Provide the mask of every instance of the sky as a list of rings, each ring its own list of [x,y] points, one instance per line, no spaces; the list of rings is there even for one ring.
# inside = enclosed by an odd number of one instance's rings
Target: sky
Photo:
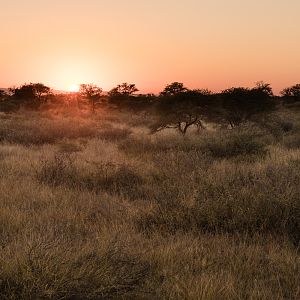
[[[0,87],[9,87],[31,82],[42,82],[58,90],[66,90],[74,84],[93,83],[101,86],[106,91],[123,82],[135,83],[141,92],[159,92],[168,84],[174,81],[184,82],[188,88],[207,88],[217,91],[234,86],[252,86],[258,81],[262,80],[271,84],[276,92],[287,86],[300,82],[300,0],[126,0],[0,0]]]

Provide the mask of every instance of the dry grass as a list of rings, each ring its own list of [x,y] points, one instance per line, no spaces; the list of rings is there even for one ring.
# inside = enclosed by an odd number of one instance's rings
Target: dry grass
[[[172,132],[148,135],[144,116],[108,115],[50,115],[45,113],[0,115],[0,299],[300,299],[300,257],[299,253],[300,231],[300,150],[299,143],[300,121],[294,111],[280,111],[261,126],[252,124],[233,130],[205,131],[200,134],[193,133],[184,138]],[[282,122],[287,115],[289,122]]]

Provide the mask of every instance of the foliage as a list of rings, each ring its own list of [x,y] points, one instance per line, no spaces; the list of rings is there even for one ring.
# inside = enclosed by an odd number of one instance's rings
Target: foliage
[[[227,120],[231,127],[235,127],[248,120],[251,120],[254,115],[270,112],[275,106],[274,101],[271,96],[272,91],[268,84],[259,83],[256,87],[252,88],[245,88],[241,87],[237,88],[231,88],[223,91],[220,95],[222,99],[222,107],[224,110],[224,116],[226,120]]]
[[[174,95],[183,93],[187,91],[188,90],[184,85],[183,83],[175,82],[173,82],[165,87],[164,91],[161,92],[161,95],[164,96],[172,96]]]
[[[111,90],[108,94],[109,100],[109,104],[113,107],[118,109],[122,109],[134,112],[147,111],[151,111],[152,104],[155,102],[156,98],[155,94],[138,94],[140,95],[134,94],[139,91],[134,84],[122,83],[124,84],[119,85]]]
[[[123,84],[121,84],[114,88],[109,92],[109,96],[111,97],[122,96],[129,96],[133,94],[138,91],[135,84],[121,83]]]
[[[0,89],[0,100],[2,100],[6,98],[7,96],[7,94],[5,90]]]
[[[217,142],[208,142],[206,147],[207,147],[209,151],[214,157],[219,158],[227,158],[238,157],[244,159],[251,157],[255,157],[264,158],[268,152],[265,147],[264,143],[256,139],[252,135],[246,134],[239,134],[235,135],[232,135],[221,141]]]
[[[281,91],[281,95],[286,99],[295,101],[299,101],[300,99],[300,84],[296,84],[296,85],[286,88]]]
[[[209,91],[205,90],[189,90],[183,87],[183,84],[178,83],[174,83],[166,87],[159,100],[156,104],[156,108],[157,118],[155,122],[151,127],[153,133],[164,129],[171,128],[177,129],[182,135],[185,135],[190,127],[195,126],[199,129],[203,129],[205,128],[203,120],[209,120],[213,119],[215,107],[212,106],[216,104],[213,100],[214,99]]]
[[[17,88],[11,88],[10,91],[11,97],[11,101],[15,103],[18,107],[24,106],[28,108],[38,109],[42,104],[46,102],[51,94],[51,88],[41,83],[31,83],[29,84],[25,84]]]
[[[97,85],[91,84],[82,84],[81,83],[79,92],[81,97],[87,101],[90,104],[92,112],[95,113],[96,106],[100,103],[101,98],[103,90],[99,87]]]

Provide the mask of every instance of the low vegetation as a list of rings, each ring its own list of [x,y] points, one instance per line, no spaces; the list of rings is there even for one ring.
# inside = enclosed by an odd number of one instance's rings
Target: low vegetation
[[[208,98],[218,104],[221,98],[203,90],[191,93],[189,112],[197,121],[182,132],[188,117],[183,111],[186,94],[179,97],[177,93],[187,93],[186,88],[178,83],[167,87],[160,97],[162,102],[152,95],[143,96],[138,111],[133,109],[135,85],[120,85],[110,93],[115,99],[112,105],[105,103],[101,90],[93,91],[94,86],[82,86],[81,93],[87,90],[90,96],[86,102],[79,103],[76,94],[70,103],[64,98],[64,104],[56,104],[60,96],[40,94],[43,104],[34,107],[22,106],[10,113],[1,112],[0,120],[0,299],[218,299],[300,299],[300,294],[300,189],[300,120],[297,100],[275,104],[268,86],[260,84],[253,89],[226,90],[226,97],[233,92],[236,106],[241,93],[246,93],[250,99],[260,89],[264,90],[267,101],[261,112],[241,107],[229,117],[229,98],[225,111],[207,107]],[[180,130],[174,126],[173,117],[183,123]],[[117,106],[120,99],[125,99],[126,110]],[[179,110],[168,108],[173,99]],[[297,97],[289,91],[286,91],[285,97]],[[200,98],[203,105],[192,109]],[[169,111],[164,120],[162,111]]]

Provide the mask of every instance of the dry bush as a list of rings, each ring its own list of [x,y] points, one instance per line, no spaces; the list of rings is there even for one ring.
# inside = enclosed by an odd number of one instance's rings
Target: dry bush
[[[283,110],[272,114],[267,118],[263,120],[258,120],[262,128],[263,128],[273,136],[277,141],[281,141],[282,137],[283,137],[287,134],[296,130],[297,131],[299,130],[299,126],[300,122],[299,118],[295,112],[287,111],[283,109]]]
[[[284,137],[283,140],[283,145],[289,149],[296,149],[300,148],[300,140],[299,133],[294,133],[296,134],[291,134]]]
[[[139,188],[143,183],[143,179],[136,172],[126,165],[120,165],[112,163],[89,163],[89,168],[85,171],[78,168],[74,163],[74,156],[63,154],[55,155],[53,159],[43,160],[40,162],[39,169],[36,170],[36,177],[39,182],[45,184],[52,186],[67,186],[74,189],[91,191],[96,193],[105,192],[112,194],[122,195],[132,199],[137,198],[144,192]]]
[[[145,137],[139,138],[133,137],[128,139],[123,142],[121,142],[119,148],[126,153],[132,155],[136,155],[155,154],[163,152],[167,156],[169,152],[179,151],[183,151],[187,152],[201,149],[201,140],[198,140],[194,137],[189,138],[189,137],[183,139],[177,136],[165,137],[163,136],[151,137],[147,136],[149,137]]]
[[[168,201],[161,201],[157,204],[157,208],[150,214],[139,217],[137,221],[138,228],[144,232],[153,232],[160,231],[173,234],[178,231],[206,232],[241,233],[251,234],[258,233],[270,233],[286,235],[297,245],[300,241],[300,207],[298,186],[300,182],[300,161],[293,161],[285,166],[268,166],[262,170],[248,170],[228,168],[222,176],[211,173],[200,173],[198,179],[199,186],[193,205],[188,206],[178,198],[174,198]]]
[[[266,236],[253,239],[247,236],[240,236],[230,237],[223,235],[203,235],[197,238],[192,235],[178,234],[171,237],[163,237],[156,235],[151,242],[152,247],[146,255],[151,263],[155,268],[155,272],[146,283],[151,291],[152,299],[190,299],[194,300],[203,299],[229,299],[297,299],[300,295],[299,287],[300,273],[300,262],[298,254],[294,250],[285,240],[275,240]]]
[[[59,147],[59,151],[63,153],[73,153],[82,151],[82,147],[81,147],[78,145],[74,143],[68,142],[59,142],[58,145]]]
[[[229,158],[238,157],[242,159],[246,159],[250,157],[264,158],[268,152],[265,146],[267,146],[263,142],[259,141],[249,134],[234,134],[228,135],[221,139],[212,141],[208,141],[205,147],[213,157],[220,158]]]
[[[0,258],[1,263],[0,272],[0,295],[2,299],[115,299],[121,297],[129,299],[134,296],[133,292],[142,284],[148,273],[147,264],[136,255],[130,254],[124,245],[119,240],[114,240],[112,235],[109,240],[102,239],[97,242],[84,242],[77,241],[76,243],[59,238],[50,239],[39,236],[33,236],[26,241],[22,251],[16,246],[12,245],[2,252]]]
[[[26,119],[19,117],[12,119],[1,120],[0,141],[15,144],[20,144],[29,146],[32,145],[36,145],[51,144],[66,138],[72,139],[81,138],[93,138],[96,134],[96,129],[93,122],[83,122],[80,120],[64,120],[60,119],[58,120],[38,117],[34,115],[28,115]]]
[[[175,136],[171,137],[144,138],[142,139],[133,138],[125,140],[124,142],[120,144],[120,149],[124,151],[125,153],[138,155],[148,153],[153,154],[163,152],[168,156],[169,153],[181,151],[186,152],[198,152],[204,154],[210,155],[214,158],[228,159],[233,158],[238,158],[246,160],[250,158],[258,159],[263,158],[267,155],[266,142],[261,139],[261,133],[247,130],[232,130],[234,131],[209,132],[200,136],[195,135],[181,139]]]
[[[124,140],[128,138],[132,132],[127,128],[109,128],[111,129],[106,129],[102,130],[98,133],[98,137],[105,140],[112,141],[119,141]]]

